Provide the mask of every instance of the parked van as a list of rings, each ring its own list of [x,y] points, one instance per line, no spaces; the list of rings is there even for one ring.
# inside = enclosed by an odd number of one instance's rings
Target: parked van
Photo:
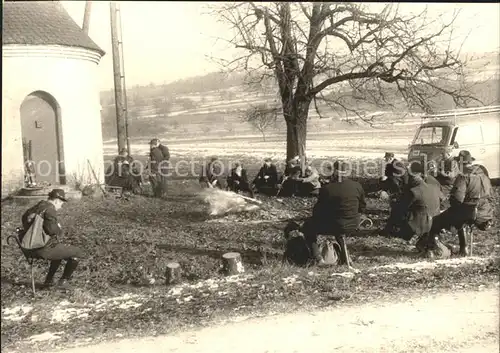
[[[439,114],[429,115],[422,118],[423,122],[418,128],[414,138],[409,147],[408,162],[411,163],[417,161],[426,165],[428,170],[434,167],[443,174],[449,172],[452,164],[447,163],[462,150],[468,150],[476,160],[475,162],[484,166],[487,170],[491,179],[500,178],[500,106],[489,106],[491,107],[471,108],[446,112]]]

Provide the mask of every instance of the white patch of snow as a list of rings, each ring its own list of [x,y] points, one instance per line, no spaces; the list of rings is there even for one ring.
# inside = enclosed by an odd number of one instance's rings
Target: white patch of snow
[[[19,321],[26,317],[28,313],[32,311],[34,307],[26,305],[22,305],[24,306],[18,306],[11,308],[6,308],[2,310],[2,320],[15,321]]]
[[[352,278],[354,277],[354,273],[352,272],[343,272],[341,273],[332,273],[331,275],[332,277],[335,276],[343,277],[348,278]]]
[[[28,338],[29,341],[33,343],[35,342],[39,342],[46,341],[56,340],[60,339],[60,335],[64,333],[65,332],[60,332],[52,333],[48,331],[41,334],[35,335],[34,335]]]
[[[374,267],[375,270],[380,269],[409,269],[415,272],[427,269],[431,269],[435,268],[439,266],[450,267],[456,267],[467,264],[479,264],[488,262],[491,258],[471,257],[463,257],[465,258],[460,258],[442,259],[434,261],[427,261],[412,263],[397,263]]]

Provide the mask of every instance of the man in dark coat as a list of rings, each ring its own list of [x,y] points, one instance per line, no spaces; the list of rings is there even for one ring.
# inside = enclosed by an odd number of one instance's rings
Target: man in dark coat
[[[384,156],[385,164],[384,176],[382,178],[382,188],[383,190],[395,195],[400,195],[404,186],[408,184],[408,172],[406,168],[402,162],[396,159],[394,153],[390,152],[386,152]]]
[[[322,259],[317,241],[318,235],[334,235],[341,249],[340,260],[340,264],[345,264],[351,266],[350,260],[345,241],[345,237],[355,232],[359,226],[361,213],[365,211],[366,205],[363,188],[359,183],[348,178],[344,174],[348,170],[348,166],[342,162],[336,162],[334,168],[334,178],[332,178],[332,182],[322,187],[319,193],[318,200],[314,206],[312,216],[306,220],[302,228],[302,232],[311,251],[313,257],[320,265],[324,264],[324,260]]]
[[[411,173],[410,184],[404,191],[398,206],[401,213],[401,218],[404,218],[405,220],[396,236],[408,241],[416,234],[418,238],[426,238],[431,228],[433,218],[440,213],[440,200],[439,187],[429,179],[430,183],[425,182],[424,169],[421,164],[411,164]]]
[[[248,181],[247,172],[240,163],[236,163],[234,168],[232,168],[230,174],[227,179],[227,186],[228,190],[232,191],[237,193],[241,191],[244,192],[248,192],[253,199],[254,195],[254,191]]]
[[[264,194],[271,196],[275,196],[277,192],[278,178],[278,174],[276,166],[272,162],[270,158],[266,158],[264,161],[264,164],[260,169],[252,184],[253,184],[258,192]]]
[[[279,190],[278,194],[285,197],[296,196],[300,194],[300,190],[302,186],[301,176],[302,176],[301,164],[300,157],[296,156],[288,161],[281,182],[278,186]]]
[[[390,152],[385,152],[384,159],[386,163],[384,174],[381,179],[382,189],[390,194],[390,215],[385,226],[380,233],[381,236],[388,236],[393,233],[394,229],[401,227],[404,222],[404,218],[401,218],[402,214],[400,211],[399,202],[402,194],[409,181],[409,174],[407,169],[404,164],[395,158],[394,153]]]
[[[491,182],[481,165],[473,164],[474,160],[469,151],[461,151],[456,159],[461,167],[462,173],[457,176],[450,194],[450,207],[440,214],[434,217],[431,231],[429,235],[429,250],[432,251],[436,248],[437,237],[442,229],[450,229],[453,227],[457,229],[459,240],[459,254],[462,256],[468,256],[464,225],[468,223],[474,224],[481,229],[486,229],[491,224],[493,217],[493,209],[491,197],[492,189]]]
[[[78,264],[78,259],[82,257],[83,253],[81,249],[77,247],[60,243],[59,238],[63,233],[57,218],[57,212],[66,201],[64,189],[53,189],[48,195],[48,200],[41,201],[26,211],[22,216],[23,229],[27,231],[34,220],[35,213],[43,216],[43,230],[50,238],[49,242],[42,248],[30,251],[33,257],[51,260],[50,266],[44,283],[45,287],[54,285],[54,277],[62,261],[67,261],[62,276],[58,282],[59,285],[65,286],[71,277]],[[20,241],[25,233],[21,232]]]
[[[222,163],[218,159],[217,157],[212,157],[209,162],[205,164],[202,168],[201,177],[200,175],[199,182],[202,187],[215,188],[224,189],[223,183],[223,179],[221,176],[223,173],[222,167]]]
[[[131,191],[135,193],[140,193],[140,186],[142,181],[140,173],[135,167],[135,164],[133,159],[128,153],[127,149],[122,149],[119,155],[115,158],[113,166],[113,172],[107,184],[111,186],[115,186],[123,188],[124,191]]]
[[[161,144],[159,139],[155,138],[150,141],[150,167],[149,165],[150,173],[150,181],[154,192],[154,196],[160,198],[165,196],[167,191],[167,177],[169,170],[169,165],[170,155],[169,150],[166,146]]]

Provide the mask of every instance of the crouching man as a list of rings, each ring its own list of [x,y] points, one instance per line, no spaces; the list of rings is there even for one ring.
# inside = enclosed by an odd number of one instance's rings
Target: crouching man
[[[46,288],[54,285],[54,277],[63,260],[67,261],[66,262],[62,276],[57,285],[66,286],[78,264],[78,260],[84,255],[80,248],[70,245],[65,245],[60,242],[59,238],[63,233],[60,225],[57,219],[57,211],[62,207],[63,203],[67,201],[64,190],[60,189],[53,189],[48,195],[48,200],[40,202],[26,211],[22,217],[23,229],[28,230],[36,214],[42,215],[43,221],[43,230],[50,238],[48,242],[44,247],[31,251],[31,256],[44,259],[51,261],[50,266],[44,284]],[[23,233],[21,233],[20,237],[22,241]]]
[[[344,175],[348,168],[347,164],[340,162],[335,162],[332,182],[324,186],[320,190],[318,199],[313,209],[312,216],[306,220],[302,227],[302,232],[314,259],[320,266],[326,264],[321,256],[317,240],[318,235],[333,235],[340,246],[340,260],[339,264],[344,264],[351,268],[351,263],[347,248],[345,241],[346,237],[350,235],[356,231],[360,222],[360,217],[366,206],[364,191],[361,184],[348,178]]]
[[[431,231],[429,235],[428,251],[433,252],[436,248],[437,238],[442,229],[450,229],[453,227],[458,230],[459,244],[459,254],[462,256],[468,256],[467,243],[465,233],[465,224],[475,224],[479,229],[484,230],[489,227],[493,219],[493,210],[491,198],[492,187],[491,182],[483,166],[473,163],[475,159],[471,155],[469,151],[461,151],[456,159],[461,167],[462,173],[457,176],[450,193],[450,207],[440,214],[434,217]]]
[[[230,191],[238,193],[239,192],[248,192],[253,199],[254,195],[254,192],[248,181],[247,172],[240,163],[236,163],[234,168],[232,168],[230,174],[227,179],[227,187]]]
[[[440,213],[440,191],[439,186],[432,182],[430,178],[428,183],[426,180],[424,166],[419,163],[412,163],[410,166],[410,175],[408,187],[405,188],[400,200],[398,210],[401,214],[401,218],[405,219],[399,231],[395,236],[408,241],[416,234],[420,242],[417,242],[417,249],[422,250],[419,246],[423,240],[420,239],[426,239],[431,229],[432,219]]]
[[[276,166],[272,162],[271,158],[267,158],[264,160],[264,164],[260,169],[257,175],[253,181],[253,184],[259,193],[270,196],[276,195],[278,188],[278,174]]]

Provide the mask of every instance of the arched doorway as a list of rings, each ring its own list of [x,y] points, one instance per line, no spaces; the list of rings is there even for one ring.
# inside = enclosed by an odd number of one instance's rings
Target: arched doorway
[[[25,161],[30,160],[34,161],[35,165],[35,176],[37,183],[66,184],[62,138],[62,134],[60,114],[60,107],[55,98],[46,92],[40,91],[34,91],[25,98],[20,107],[20,114],[23,144],[23,155]]]

